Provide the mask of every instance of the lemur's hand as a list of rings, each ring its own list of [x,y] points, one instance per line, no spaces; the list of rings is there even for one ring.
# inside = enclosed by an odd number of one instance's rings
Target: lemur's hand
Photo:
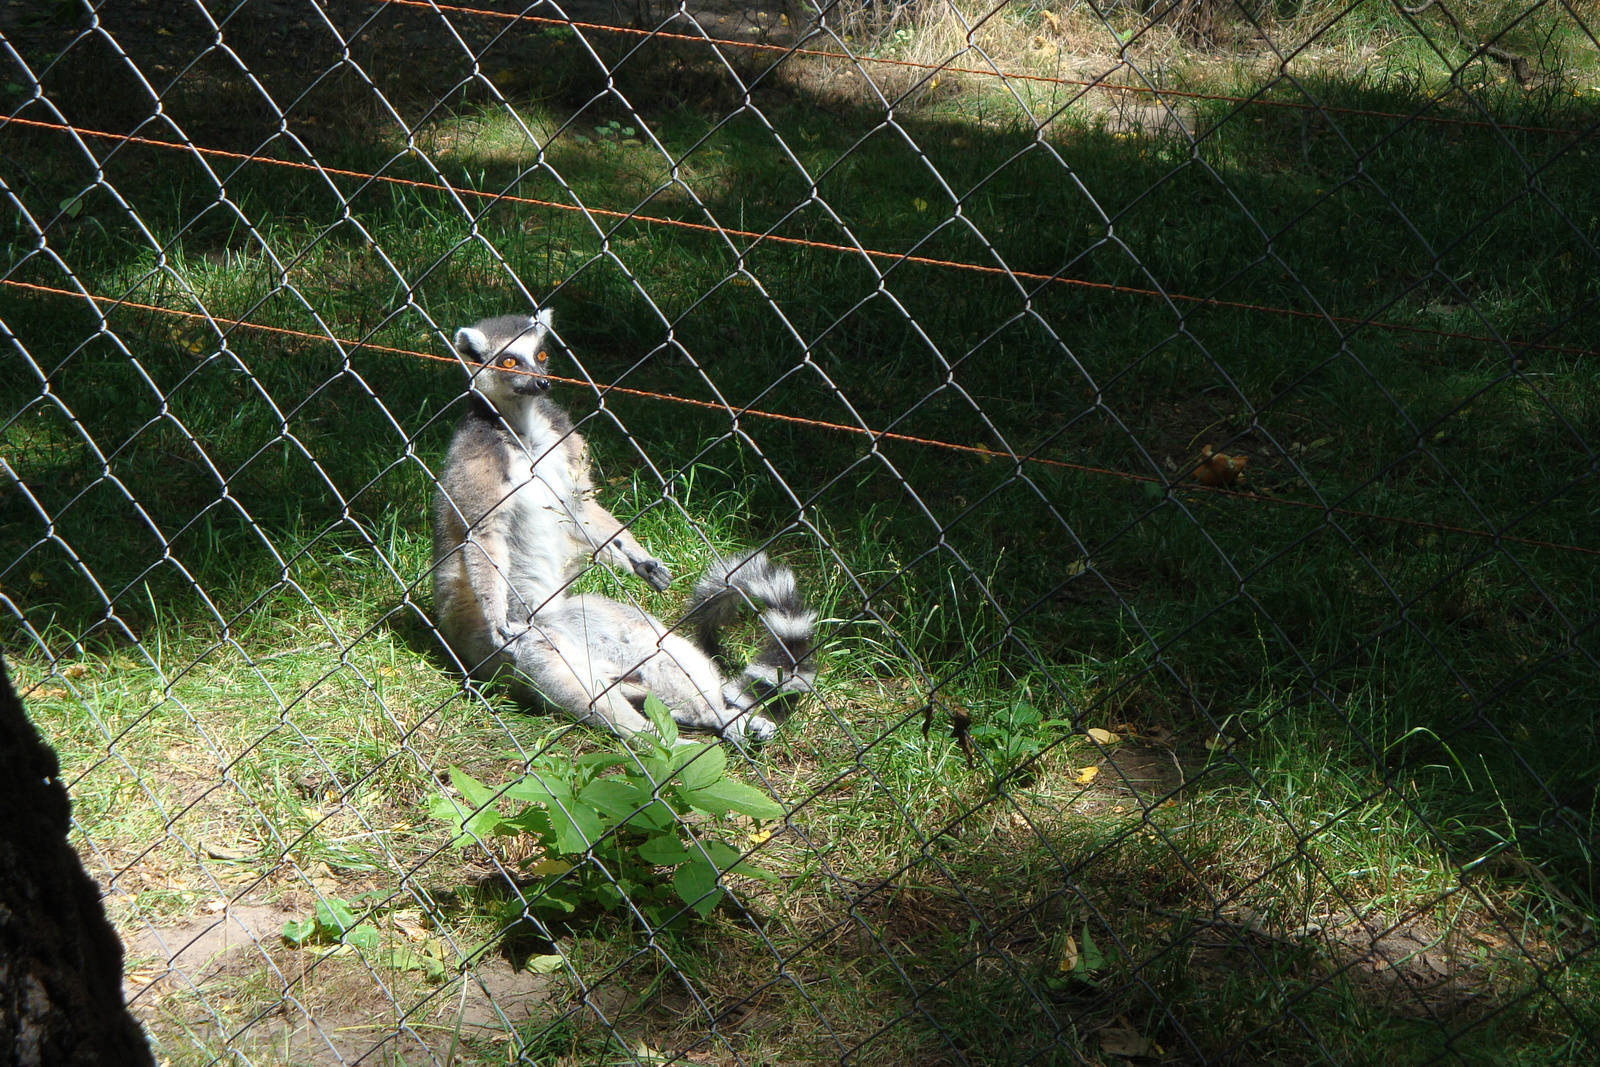
[[[513,645],[529,631],[530,627],[527,622],[514,622],[506,621],[495,628],[496,638],[502,649],[508,648]]]
[[[667,589],[672,580],[672,575],[666,566],[657,559],[645,559],[633,563],[633,569],[636,574],[645,580],[654,590],[661,591]]]

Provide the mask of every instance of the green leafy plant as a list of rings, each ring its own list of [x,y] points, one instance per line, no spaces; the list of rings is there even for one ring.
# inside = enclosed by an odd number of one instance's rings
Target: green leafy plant
[[[635,128],[631,126],[624,126],[618,121],[613,119],[602,125],[594,127],[596,135],[603,140],[616,141],[634,137],[636,132]]]
[[[1067,988],[1074,983],[1097,984],[1100,972],[1104,971],[1108,963],[1106,955],[1093,940],[1087,922],[1081,926],[1081,941],[1068,933],[1064,937],[1056,973],[1046,977],[1045,984],[1053,990]]]
[[[760,820],[781,818],[784,809],[757,789],[727,777],[727,752],[718,745],[682,742],[667,707],[651,696],[644,708],[658,734],[640,735],[616,751],[588,754],[573,760],[558,754],[538,758],[523,777],[502,787],[487,786],[455,767],[450,778],[461,799],[438,794],[429,803],[431,815],[449,821],[457,829],[456,847],[494,836],[531,838],[538,852],[520,865],[535,881],[522,890],[521,906],[560,916],[589,904],[611,911],[630,903],[654,926],[679,926],[692,913],[707,917],[725,893],[719,879],[728,872],[771,880],[772,874],[741,860],[740,852],[697,821],[692,830],[686,818],[693,815],[723,818],[736,813]],[[520,802],[520,808],[509,813],[501,809]]]
[[[315,945],[349,945],[368,953],[376,953],[380,947],[381,936],[377,928],[370,923],[358,922],[353,904],[338,897],[328,896],[318,901],[314,913],[305,919],[288,921],[282,931],[283,940],[296,947]]]
[[[637,132],[633,126],[623,126],[618,120],[610,120],[603,124],[593,127],[598,143],[615,145],[630,143],[629,139],[634,137]],[[581,144],[589,144],[591,139],[583,135],[574,135],[574,141]]]
[[[356,911],[363,897],[347,901],[336,896],[326,896],[318,901],[312,915],[285,923],[281,933],[284,941],[297,948],[322,948],[331,953],[355,948],[371,960],[382,960],[400,970],[423,970],[430,981],[444,978],[443,946],[433,939],[420,952],[402,945],[383,952],[383,935],[373,923],[359,920]]]
[[[1043,749],[1046,740],[1040,737],[1041,729],[1071,725],[1066,720],[1044,719],[1040,712],[1025,700],[1019,700],[1007,708],[970,728],[971,739],[986,753],[998,776],[1007,775],[1020,764]]]

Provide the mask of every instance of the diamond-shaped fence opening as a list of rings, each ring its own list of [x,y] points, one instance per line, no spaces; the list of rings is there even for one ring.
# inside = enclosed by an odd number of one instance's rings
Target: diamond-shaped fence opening
[[[1546,0],[1033,2],[639,3],[390,0],[66,1],[0,9],[4,57],[0,573],[4,655],[73,792],[75,840],[127,945],[127,995],[163,1063],[1582,1063],[1600,1053],[1594,881],[1597,434],[1600,417],[1600,25],[1591,6]],[[457,327],[551,308],[553,395],[588,442],[597,497],[678,579],[665,593],[596,565],[575,586],[676,624],[694,580],[717,556],[758,548],[794,570],[817,615],[818,681],[768,744],[613,737],[531,706],[506,684],[468,681],[434,625],[429,507],[453,426],[472,406]],[[732,672],[765,639],[759,621],[727,638]]]

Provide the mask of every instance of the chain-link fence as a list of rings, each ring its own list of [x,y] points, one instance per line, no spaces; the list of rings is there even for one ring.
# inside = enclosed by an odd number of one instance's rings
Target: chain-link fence
[[[1600,22],[1586,3],[1221,0],[778,4],[344,0],[63,0],[0,8],[4,59],[0,585],[5,651],[33,717],[62,755],[80,848],[128,945],[128,996],[164,1063],[1590,1063],[1600,1049],[1595,919],[1597,313],[1600,296]],[[555,395],[590,444],[600,498],[679,578],[665,594],[593,567],[580,583],[670,620],[714,554],[758,546],[794,568],[820,616],[817,690],[765,747],[631,748],[463,679],[432,625],[427,503],[468,383],[448,341],[458,326],[543,306],[556,312]]]

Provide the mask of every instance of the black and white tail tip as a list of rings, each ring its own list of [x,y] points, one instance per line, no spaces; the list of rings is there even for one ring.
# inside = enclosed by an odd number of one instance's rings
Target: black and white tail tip
[[[721,653],[717,632],[734,621],[745,603],[755,607],[767,636],[762,647],[743,669],[741,678],[727,683],[723,695],[729,704],[747,709],[770,703],[784,704],[799,696],[813,691],[816,674],[813,652],[813,633],[817,617],[805,604],[791,569],[771,562],[764,552],[718,559],[696,583],[685,618],[695,626],[699,642],[710,655]]]

